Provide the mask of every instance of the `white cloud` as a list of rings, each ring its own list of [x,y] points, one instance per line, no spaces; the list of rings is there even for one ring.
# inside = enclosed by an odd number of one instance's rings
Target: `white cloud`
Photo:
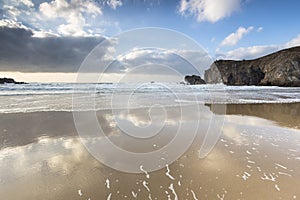
[[[236,31],[237,32],[232,33],[225,38],[221,43],[221,46],[233,46],[237,44],[243,37],[244,36],[253,30],[253,27],[251,26],[247,28],[247,29],[243,27],[239,27]]]
[[[83,28],[89,25],[86,22],[85,16],[90,15],[95,18],[97,16],[102,14],[101,8],[93,1],[75,0],[68,1],[64,0],[53,0],[53,1],[40,4],[39,9],[41,13],[49,19],[55,20],[58,18],[64,19],[68,24],[61,24],[58,28],[58,32],[63,35],[70,36],[83,36],[88,35]]]
[[[218,21],[226,17],[228,17],[234,12],[238,10],[239,10],[241,2],[240,0],[181,0],[179,8],[179,12],[183,15],[189,14],[193,15],[197,17],[197,21],[201,22],[204,21],[208,21],[213,23]]]
[[[279,50],[279,47],[276,45],[271,45],[269,46],[259,46],[243,47],[239,48],[229,51],[224,54],[219,55],[219,58],[226,59],[242,60],[243,59],[252,59],[260,57],[264,55],[266,55],[275,51]]]
[[[287,42],[283,44],[273,45],[263,45],[247,47],[242,47],[229,51],[225,53],[219,53],[219,49],[217,52],[217,59],[232,59],[236,60],[249,59],[254,59],[283,49],[298,46],[300,46],[300,33],[298,36]]]
[[[69,2],[65,0],[54,0],[49,3],[47,2],[40,4],[39,8],[42,13],[46,16],[50,18],[54,18],[59,17],[69,20],[69,19],[68,15],[72,15],[77,14],[81,16],[85,13],[85,14],[100,15],[102,14],[101,8],[94,2],[92,1],[76,0],[72,0]]]
[[[257,27],[257,32],[261,32],[263,29],[263,27],[259,27],[258,29]]]
[[[21,0],[20,2],[29,7],[33,7],[34,5],[34,3],[30,0]]]
[[[29,30],[29,28],[25,26],[21,23],[11,20],[7,19],[0,19],[0,27],[16,28]]]
[[[23,5],[27,6],[28,7],[34,7],[34,2],[33,4],[32,0],[3,0],[3,4],[6,5],[12,5],[16,7]]]
[[[32,37],[39,38],[44,38],[48,37],[46,38],[53,37],[59,37],[59,35],[54,33],[50,31],[38,30],[40,31],[33,30],[32,29],[33,33]]]
[[[14,28],[17,29],[23,29],[31,31],[33,33],[32,37],[40,38],[49,37],[57,37],[60,36],[56,34],[51,31],[39,30],[35,30],[24,25],[20,22],[15,21],[7,19],[0,19],[0,27]]]
[[[7,17],[14,20],[18,20],[17,19],[20,15],[25,13],[32,9],[34,7],[34,3],[30,0],[3,0],[2,8],[0,8],[0,9],[4,9],[1,11],[3,12],[3,16]]]
[[[4,5],[3,8],[6,12],[7,15],[11,18],[15,20],[17,20],[17,18],[21,13],[21,11],[17,8],[13,6],[8,5]]]
[[[116,8],[122,6],[122,1],[120,0],[108,0],[107,3],[107,5],[111,7],[111,8],[115,10]]]
[[[66,36],[84,36],[89,35],[83,30],[82,29],[82,25],[80,24],[75,24],[72,23],[68,24],[63,24],[59,25],[58,29],[57,30],[59,34]]]
[[[45,1],[27,0],[3,0],[0,4],[0,10],[2,10],[3,18],[7,18],[16,21],[22,22],[36,30],[41,30],[47,32],[52,32],[61,36],[97,36],[105,34],[112,35],[121,32],[119,22],[114,19],[108,19],[110,18],[103,19],[102,14],[102,9],[104,5],[107,5],[114,10],[124,4],[122,0],[105,0],[101,1],[93,0],[49,0]]]
[[[300,33],[299,35],[288,42],[283,46],[286,48],[288,48],[296,46],[300,46]]]

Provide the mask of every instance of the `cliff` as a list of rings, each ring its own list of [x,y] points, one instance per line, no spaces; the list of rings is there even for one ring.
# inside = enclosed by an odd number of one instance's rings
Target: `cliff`
[[[300,87],[300,46],[279,51],[257,59],[237,61],[233,60],[220,60],[216,61],[211,65],[209,69],[205,71],[205,79],[206,83],[218,83],[222,82],[227,85],[252,85],[273,86]]]

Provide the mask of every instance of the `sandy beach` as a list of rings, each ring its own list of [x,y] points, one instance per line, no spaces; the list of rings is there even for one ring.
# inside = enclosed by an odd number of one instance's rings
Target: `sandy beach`
[[[300,126],[299,103],[293,104],[259,104],[227,105],[226,115],[223,116],[225,121],[221,135],[216,145],[206,158],[200,159],[198,154],[199,146],[203,141],[202,132],[206,129],[204,125],[199,128],[198,136],[188,150],[176,161],[160,170],[148,173],[143,171],[139,174],[134,174],[117,171],[102,164],[91,155],[82,144],[76,130],[71,112],[0,113],[0,193],[1,199],[11,200],[20,199],[131,199],[251,199],[296,199],[300,198],[299,190],[300,186]],[[176,108],[170,108],[166,111],[173,114],[168,115],[170,121],[162,132],[163,136],[153,138],[146,143],[128,144],[126,138],[112,122],[112,114],[110,110],[96,112],[99,122],[106,131],[114,143],[130,151],[138,152],[152,151],[166,144],[173,136],[173,130],[177,125],[171,122],[177,120]],[[210,113],[210,106],[203,106],[203,114],[200,118],[201,123],[205,124],[209,118],[204,115]],[[149,120],[142,117],[143,109],[135,109],[131,114],[141,121]],[[184,116],[183,119],[190,123],[194,122],[196,116]]]

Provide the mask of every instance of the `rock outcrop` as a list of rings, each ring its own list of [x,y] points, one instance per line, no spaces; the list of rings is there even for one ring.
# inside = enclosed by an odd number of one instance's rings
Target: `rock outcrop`
[[[199,76],[195,75],[190,76],[188,75],[184,77],[186,78],[185,79],[186,83],[190,84],[190,85],[205,84],[207,83]]]
[[[8,83],[17,84],[27,84],[24,82],[18,82],[11,78],[0,78],[0,84]]]
[[[300,87],[300,47],[292,47],[294,48],[285,49],[254,60],[244,60],[240,61],[228,60],[219,60],[214,62],[209,69],[205,71],[205,81],[208,83],[223,83],[227,85],[252,85],[273,86]]]

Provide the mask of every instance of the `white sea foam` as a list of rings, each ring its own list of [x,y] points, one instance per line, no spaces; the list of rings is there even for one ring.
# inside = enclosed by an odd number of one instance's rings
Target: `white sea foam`
[[[145,173],[147,179],[151,178],[150,177],[150,176],[147,171],[144,170],[142,165],[141,164],[140,169],[141,171]]]
[[[269,180],[275,182],[276,180],[276,178],[270,173],[269,172],[269,176],[264,173],[263,175],[265,176],[261,177],[262,180]]]
[[[149,193],[150,191],[150,190],[148,186],[148,183],[145,181],[143,181],[143,185],[146,189]]]
[[[175,180],[175,178],[174,177],[170,175],[170,170],[168,165],[166,165],[167,171],[165,174],[167,175],[165,176],[168,176],[171,180]]]
[[[111,200],[112,193],[110,193],[107,198],[107,200]]]
[[[137,192],[136,194],[133,190],[132,192],[132,196],[135,198],[137,198]]]
[[[284,166],[277,163],[275,163],[275,165],[283,169],[287,169],[288,168]]]
[[[223,200],[224,200],[225,196],[225,194],[222,194],[222,196],[218,194],[217,195],[218,199]]]
[[[173,185],[174,184],[170,184],[169,188],[172,192],[174,196],[174,200],[178,200],[178,197]]]
[[[279,175],[283,175],[291,177],[293,175],[283,172],[278,172]]]
[[[242,177],[245,181],[252,175],[247,172],[243,172],[245,173],[242,175]]]
[[[106,179],[106,183],[105,184],[108,190],[109,188],[110,190],[110,183],[109,179]]]
[[[105,110],[111,108],[111,101],[114,95],[134,95],[135,103],[128,105],[123,102],[114,102],[114,108],[133,107],[150,107],[154,103],[163,105],[174,106],[189,104],[210,103],[212,102],[220,104],[267,103],[285,103],[300,102],[300,88],[241,86],[205,85],[197,85],[191,86],[172,83],[148,84],[139,85],[130,83],[98,84],[39,84],[38,83],[21,85],[5,84],[0,85],[0,113],[15,113],[26,112],[49,111],[79,111],[92,109],[83,103],[74,107],[72,106],[72,98],[79,99],[83,102],[87,99],[91,99],[95,100],[95,110]]]
[[[194,200],[198,200],[198,198],[196,196],[195,192],[192,190],[190,190],[193,196]]]

